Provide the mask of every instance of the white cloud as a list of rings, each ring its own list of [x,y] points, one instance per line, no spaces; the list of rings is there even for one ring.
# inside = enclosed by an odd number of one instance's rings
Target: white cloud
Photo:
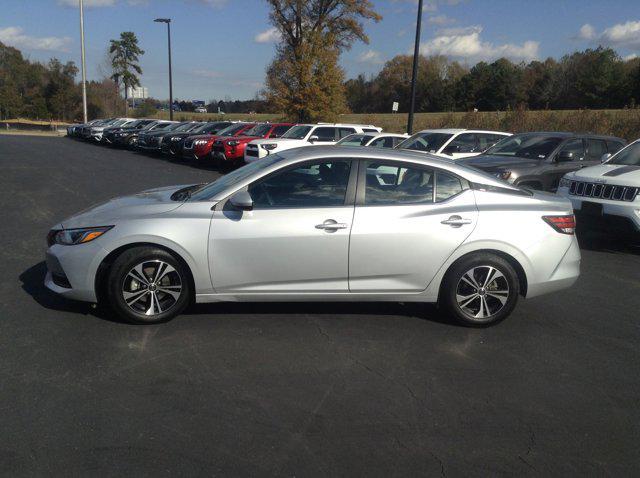
[[[193,73],[196,76],[212,79],[215,78],[219,78],[223,77],[223,73],[217,71],[209,70],[194,70]]]
[[[274,27],[273,27],[266,30],[255,35],[254,40],[257,43],[268,43],[275,42],[279,41],[281,37],[279,31]]]
[[[448,25],[455,23],[456,21],[455,19],[451,18],[446,15],[442,14],[443,15],[438,15],[430,17],[427,20],[428,23],[441,26]]]
[[[636,21],[629,21],[625,23],[616,24],[598,33],[594,27],[588,24],[583,25],[580,29],[577,35],[577,39],[587,40],[602,45],[635,50],[640,50],[640,20]]]
[[[83,0],[83,7],[87,8],[100,7],[107,7],[114,6],[117,0]],[[79,0],[58,0],[59,5],[78,8],[79,6]]]
[[[360,63],[376,64],[380,64],[385,63],[380,52],[373,50],[367,50],[359,55],[357,61]]]
[[[595,29],[592,25],[588,24],[584,24],[580,29],[577,35],[576,36],[577,39],[587,40],[591,40],[595,38],[597,34]]]
[[[625,61],[629,61],[639,57],[639,55],[634,53],[627,55],[623,57],[624,62]]]
[[[5,28],[0,28],[0,42],[20,49],[21,48],[33,50],[54,51],[61,51],[65,52],[69,51],[69,46],[72,41],[70,37],[37,37],[26,35],[21,27],[7,27]]]
[[[600,37],[599,37],[601,41],[610,45],[636,49],[640,49],[640,21],[629,21],[623,24],[617,24],[604,30]]]
[[[189,0],[189,1],[206,5],[216,9],[225,6],[227,2],[227,0]]]
[[[421,43],[421,53],[425,55],[439,54],[461,59],[476,60],[492,60],[502,57],[518,60],[532,60],[538,57],[539,42],[533,41],[526,41],[520,45],[507,43],[497,45],[490,42],[483,41],[481,37],[482,27],[477,25],[472,27],[443,29],[439,31],[437,36],[426,42]]]

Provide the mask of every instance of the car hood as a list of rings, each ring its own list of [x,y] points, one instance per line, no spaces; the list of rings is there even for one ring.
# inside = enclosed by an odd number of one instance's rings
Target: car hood
[[[626,184],[634,186],[640,186],[640,166],[605,163],[603,164],[581,169],[567,175],[569,179],[581,181],[595,181],[604,183],[619,184]]]
[[[113,225],[122,220],[145,217],[166,213],[181,206],[183,202],[171,200],[172,194],[179,190],[192,185],[180,185],[163,187],[147,190],[136,194],[114,198],[108,201],[91,207],[62,221],[58,228],[70,229],[84,227]]]
[[[513,169],[518,169],[518,170],[535,167],[539,165],[541,160],[490,155],[481,154],[473,157],[456,160],[456,163],[462,164],[484,170],[495,171]]]
[[[200,135],[193,135],[188,137],[192,140],[204,139],[211,140],[213,140],[223,138],[232,138],[230,137],[223,137],[215,135],[207,134],[202,134]]]

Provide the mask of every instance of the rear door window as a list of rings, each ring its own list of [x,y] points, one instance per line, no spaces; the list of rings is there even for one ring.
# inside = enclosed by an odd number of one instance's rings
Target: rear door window
[[[477,152],[482,152],[492,146],[505,137],[504,135],[491,134],[487,133],[476,133],[477,139],[478,139]]]
[[[338,129],[339,135],[339,139],[341,139],[352,134],[356,132],[355,129],[351,128],[346,128],[342,127]]]
[[[380,161],[365,161],[366,169],[365,205],[397,205],[433,203],[434,183],[434,173],[433,169],[416,166],[399,165],[396,163]]]
[[[594,139],[587,139],[587,155],[586,159],[589,161],[599,161],[603,155],[607,153],[607,148],[606,144],[604,140]]]

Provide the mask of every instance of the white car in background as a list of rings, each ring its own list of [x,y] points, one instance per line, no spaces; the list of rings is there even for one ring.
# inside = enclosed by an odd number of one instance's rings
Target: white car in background
[[[504,138],[512,135],[511,133],[494,131],[461,129],[428,129],[416,133],[397,146],[397,149],[404,149],[424,152],[451,159],[459,159],[479,155],[493,145]]]
[[[640,139],[623,148],[609,159],[603,156],[606,161],[602,164],[577,170],[566,174],[560,181],[557,193],[571,200],[576,215],[586,227],[640,237]]]
[[[246,164],[267,156],[272,153],[280,152],[289,149],[307,146],[318,145],[333,145],[343,138],[355,133],[380,133],[383,129],[372,125],[343,124],[335,123],[321,123],[317,124],[299,124],[294,126],[279,138],[263,139],[258,139],[250,142],[245,149],[244,160]]]
[[[341,139],[341,140],[336,143],[337,146],[365,146],[381,148],[394,148],[409,137],[409,134],[381,133],[355,133]]]
[[[103,132],[106,128],[121,127],[125,127],[127,123],[135,122],[135,118],[120,118],[110,123],[97,126],[92,126],[90,129],[90,139],[99,142],[102,140]]]

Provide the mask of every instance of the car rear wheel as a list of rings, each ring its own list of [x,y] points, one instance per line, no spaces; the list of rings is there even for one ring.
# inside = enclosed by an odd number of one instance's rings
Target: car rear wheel
[[[451,316],[464,325],[475,327],[483,327],[495,324],[503,320],[511,314],[517,304],[519,293],[519,283],[517,274],[509,262],[500,256],[489,253],[479,253],[469,255],[456,262],[447,273],[443,282],[440,297],[440,304]]]
[[[139,324],[148,324],[164,322],[170,320],[181,313],[189,303],[191,295],[190,281],[185,266],[172,255],[164,250],[151,247],[136,247],[126,251],[117,258],[110,269],[107,283],[109,302],[116,313],[128,322]]]

